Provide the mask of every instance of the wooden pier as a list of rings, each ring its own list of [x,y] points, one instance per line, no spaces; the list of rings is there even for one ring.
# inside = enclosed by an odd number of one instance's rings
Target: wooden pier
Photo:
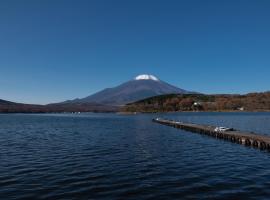
[[[154,119],[153,118],[153,122],[181,129],[188,131],[197,133],[205,135],[230,141],[236,143],[261,149],[270,151],[270,136],[261,135],[249,132],[244,132],[236,130],[230,131],[215,131],[216,127],[212,126],[195,124],[187,123],[176,121],[158,118]]]

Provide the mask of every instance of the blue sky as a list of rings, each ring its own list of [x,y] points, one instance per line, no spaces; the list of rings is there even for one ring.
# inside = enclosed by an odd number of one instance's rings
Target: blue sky
[[[42,104],[87,96],[104,88],[115,86],[140,74],[146,73],[153,74],[161,79],[184,89],[207,93],[244,93],[258,91],[266,91],[270,89],[270,1],[264,0],[225,0],[191,0],[181,1],[165,0],[161,1],[155,0],[93,0],[89,1],[47,0],[39,1],[1,0],[0,5],[0,99],[4,99],[18,102],[37,103]]]

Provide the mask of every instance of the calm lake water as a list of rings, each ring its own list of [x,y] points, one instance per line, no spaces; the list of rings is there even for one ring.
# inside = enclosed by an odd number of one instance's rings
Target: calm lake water
[[[20,114],[0,115],[0,199],[90,199],[247,199],[270,199],[270,153],[221,140],[164,126],[151,122],[152,117],[165,117],[184,121],[233,127],[238,129],[252,131],[263,134],[270,134],[270,113],[181,113],[175,114],[123,116],[112,114],[84,114],[26,115]]]

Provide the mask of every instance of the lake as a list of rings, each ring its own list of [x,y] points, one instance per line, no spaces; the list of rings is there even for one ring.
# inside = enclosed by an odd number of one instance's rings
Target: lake
[[[181,121],[230,127],[262,134],[270,134],[270,113],[174,113],[170,114],[150,114],[132,115],[100,114],[0,114],[0,199],[100,199],[257,199],[268,199],[270,195],[270,153],[221,140],[153,123],[151,119],[155,117],[165,117]]]

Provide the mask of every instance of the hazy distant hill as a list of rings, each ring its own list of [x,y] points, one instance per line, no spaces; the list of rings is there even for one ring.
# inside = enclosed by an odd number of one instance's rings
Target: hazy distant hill
[[[66,101],[66,103],[79,103],[77,102],[85,103],[94,102],[109,105],[123,105],[128,103],[133,102],[149,97],[166,94],[186,94],[191,92],[179,88],[171,85],[165,82],[160,80],[152,75],[139,75],[133,80],[131,80],[113,88],[108,88],[87,97],[81,99],[77,99],[69,101]]]
[[[3,105],[1,106],[6,105],[13,105],[17,104],[13,102],[0,99],[0,106]]]
[[[77,103],[59,104],[39,105],[29,104],[25,104],[10,102],[11,101],[0,100],[0,113],[44,113],[65,112],[114,112],[118,111],[118,107],[113,106],[109,106],[95,103]]]

